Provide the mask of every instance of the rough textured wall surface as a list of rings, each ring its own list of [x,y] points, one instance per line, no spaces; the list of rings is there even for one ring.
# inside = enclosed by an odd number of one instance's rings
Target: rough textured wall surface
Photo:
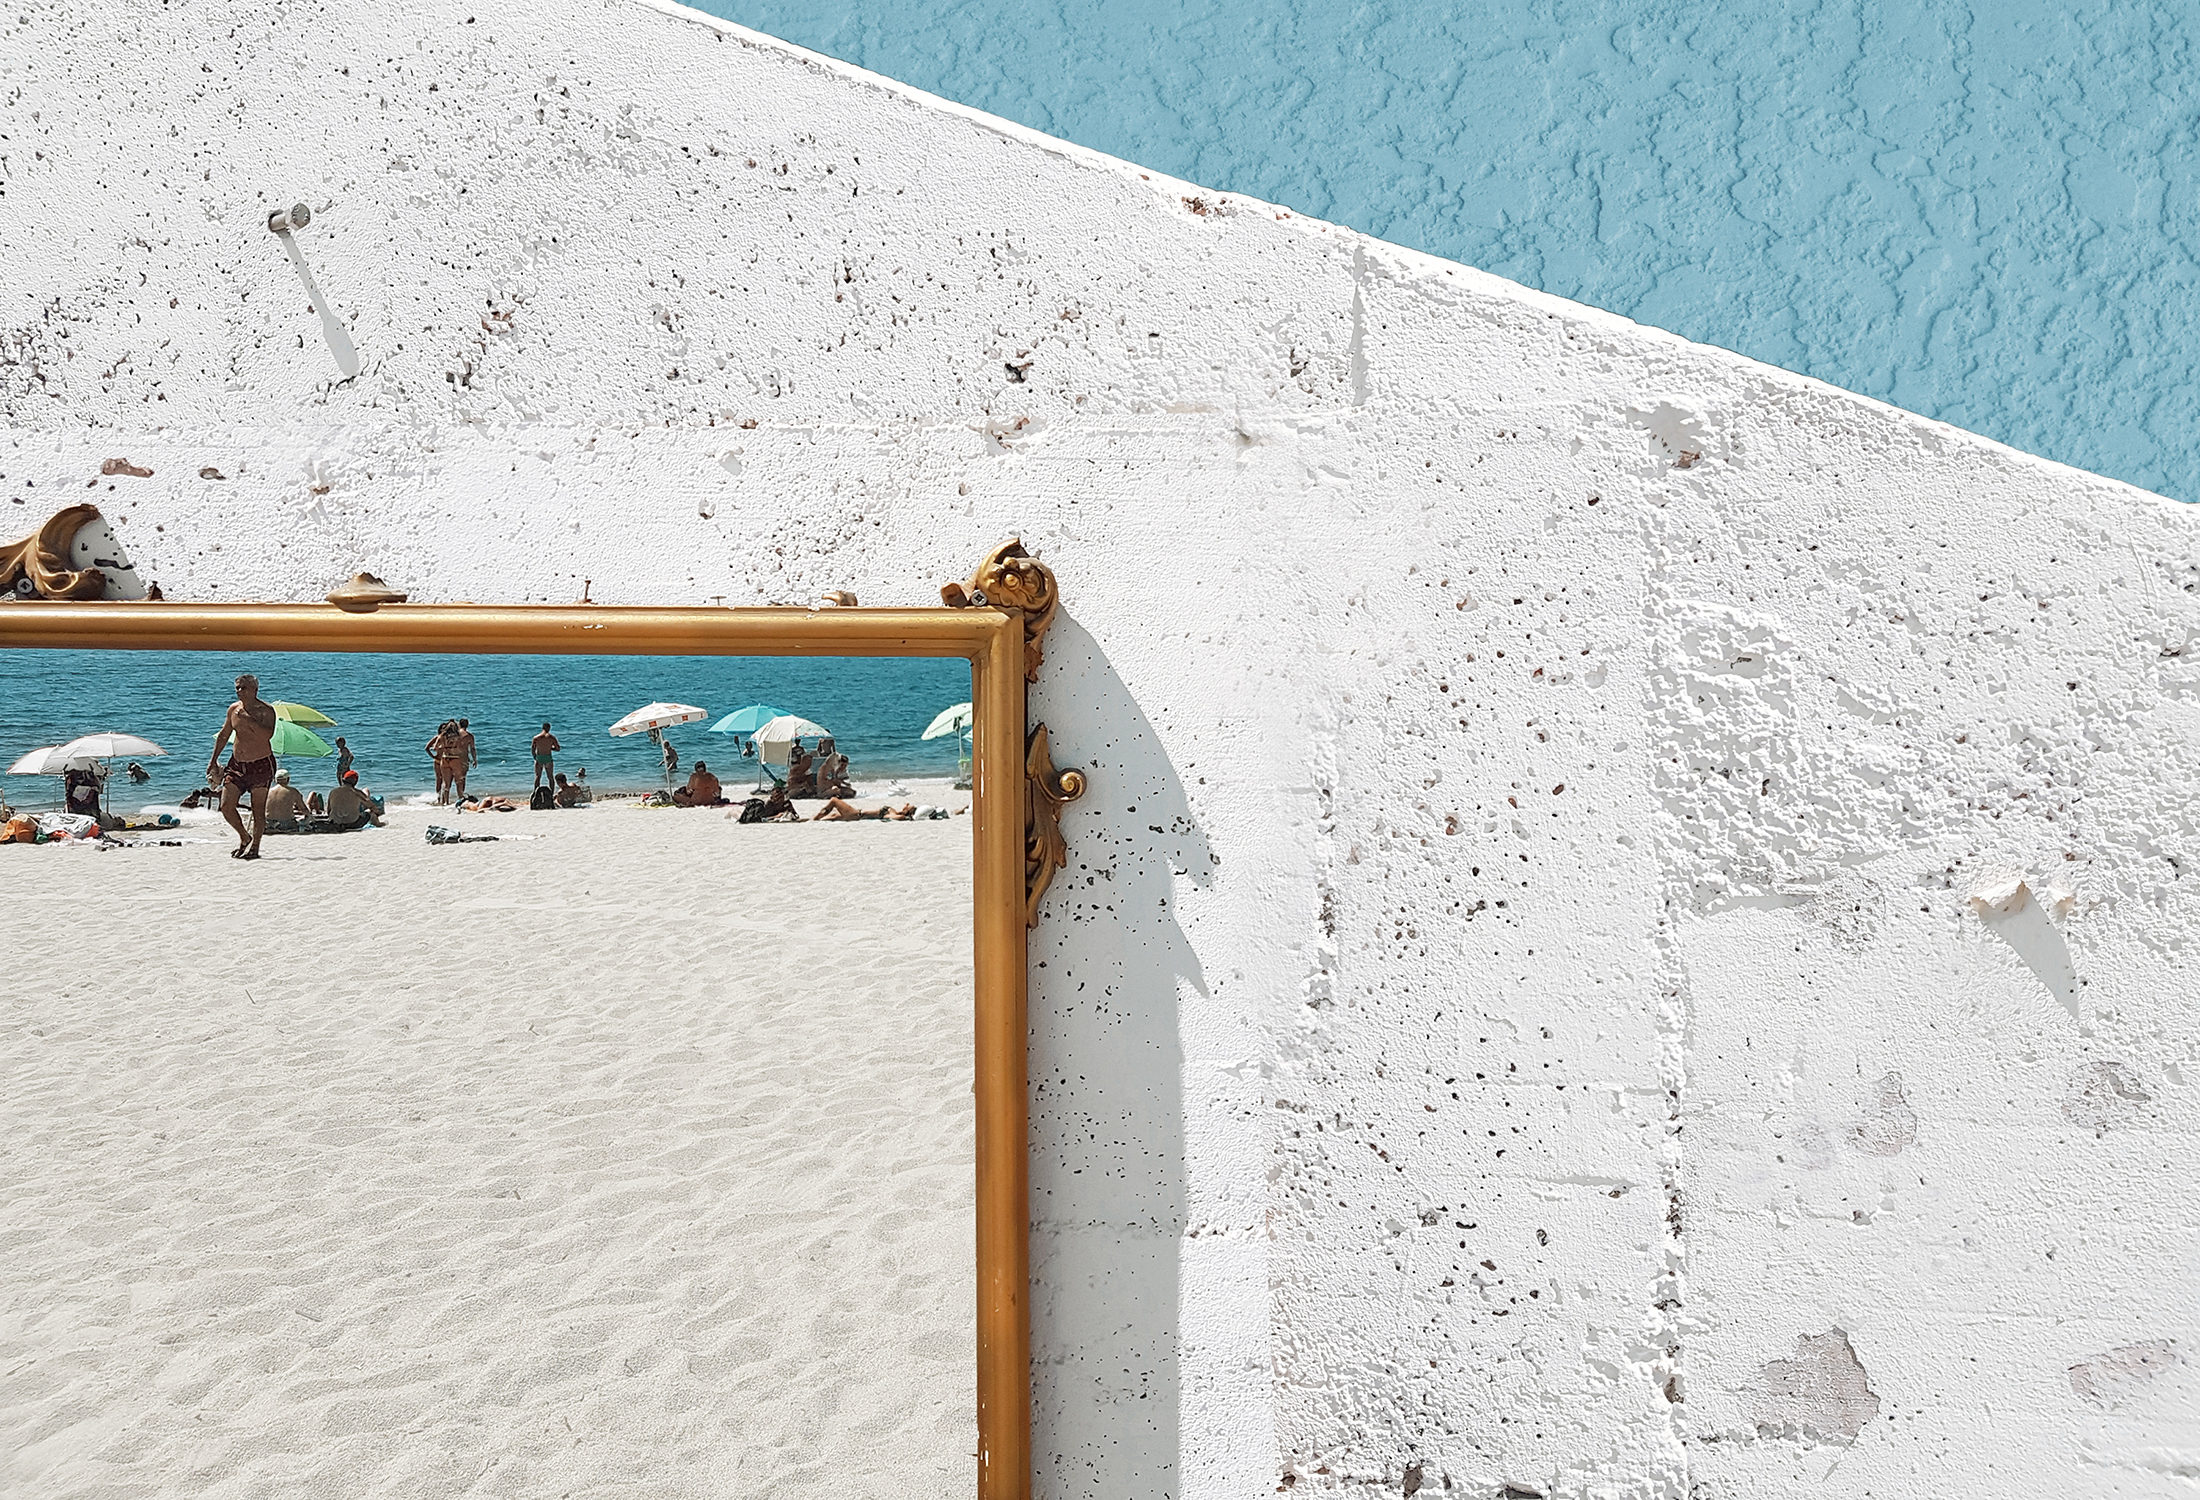
[[[2200,752],[2200,512],[1487,276],[1067,148],[702,20],[625,3],[27,7],[0,18],[0,491],[21,532],[62,502],[95,497],[169,597],[308,599],[365,566],[437,599],[752,603],[851,587],[870,603],[919,603],[1011,532],[1059,568],[1067,597],[1035,708],[1093,780],[1032,956],[1038,1481],[1055,1500],[1188,1495],[1941,1496],[1952,1479],[2021,1493],[2179,1495],[2200,1475],[2200,1214],[2185,1187],[2200,1111],[2193,779]],[[127,1436],[23,1483],[89,1491],[127,1457]],[[316,219],[286,247],[264,218],[297,198]]]
[[[1180,176],[1230,187],[1892,402],[2064,462],[2200,500],[2200,395],[2182,376],[2200,306],[2200,200],[2188,187],[2200,165],[2199,10],[2182,0],[1997,0],[1997,4],[1650,0],[1118,0],[1106,5],[1010,0],[913,5],[896,0],[711,0],[701,8],[1028,125]]]

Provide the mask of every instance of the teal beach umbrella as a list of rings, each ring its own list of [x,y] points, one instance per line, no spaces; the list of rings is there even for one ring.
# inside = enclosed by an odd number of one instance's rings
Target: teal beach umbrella
[[[728,713],[710,727],[709,732],[752,736],[770,720],[787,715],[787,710],[767,704],[753,704]]]

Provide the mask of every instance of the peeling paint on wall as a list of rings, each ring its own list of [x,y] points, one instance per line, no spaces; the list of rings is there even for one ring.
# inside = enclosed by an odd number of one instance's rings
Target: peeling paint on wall
[[[1852,1442],[1880,1410],[1880,1399],[1869,1387],[1867,1375],[1845,1331],[1836,1328],[1824,1334],[1798,1336],[1794,1358],[1769,1361],[1759,1374],[1752,1410],[1759,1436],[1799,1435],[1811,1440]]]

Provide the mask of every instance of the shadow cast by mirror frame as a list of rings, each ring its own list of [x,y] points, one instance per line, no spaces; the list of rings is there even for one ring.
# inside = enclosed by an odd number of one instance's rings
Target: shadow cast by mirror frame
[[[1204,887],[1214,862],[1179,775],[1151,722],[1095,637],[1065,613],[1048,635],[1047,668],[1033,696],[1034,716],[1045,719],[1065,759],[1084,768],[1091,790],[1071,816],[1070,861],[1053,883],[1032,948],[1031,1121],[1035,1421],[1034,1452],[1039,1468],[1091,1495],[1167,1500],[1182,1490],[1181,1245],[1189,1213],[1180,1006],[1207,996],[1207,981],[1175,911],[1179,879]]]

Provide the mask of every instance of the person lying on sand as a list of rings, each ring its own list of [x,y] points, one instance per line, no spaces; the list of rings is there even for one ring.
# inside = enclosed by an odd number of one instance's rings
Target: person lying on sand
[[[844,799],[834,796],[812,817],[811,821],[854,821],[876,819],[883,821],[906,821],[915,817],[915,804],[906,804],[898,809],[885,806],[869,811],[859,809]]]
[[[326,821],[329,826],[340,831],[362,828],[368,825],[384,826],[384,817],[369,793],[359,786],[356,770],[343,772],[339,783],[328,795],[326,805]]]
[[[260,697],[257,677],[247,672],[234,680],[238,698],[230,705],[207,766],[208,780],[221,786],[221,813],[241,840],[231,858],[260,859],[266,819],[266,788],[272,783],[277,766],[271,745],[277,717],[273,705]],[[238,810],[242,797],[251,794],[252,822],[249,834]],[[231,757],[226,769],[219,763],[223,747],[231,746]]]
[[[497,796],[464,799],[457,805],[460,812],[514,812],[520,809],[508,799]]]
[[[278,769],[264,796],[266,830],[278,833],[294,833],[301,830],[311,811],[304,796],[290,784],[290,772]]]
[[[720,805],[724,800],[720,780],[709,771],[705,762],[698,759],[686,784],[674,790],[672,796],[675,805],[685,807]]]

